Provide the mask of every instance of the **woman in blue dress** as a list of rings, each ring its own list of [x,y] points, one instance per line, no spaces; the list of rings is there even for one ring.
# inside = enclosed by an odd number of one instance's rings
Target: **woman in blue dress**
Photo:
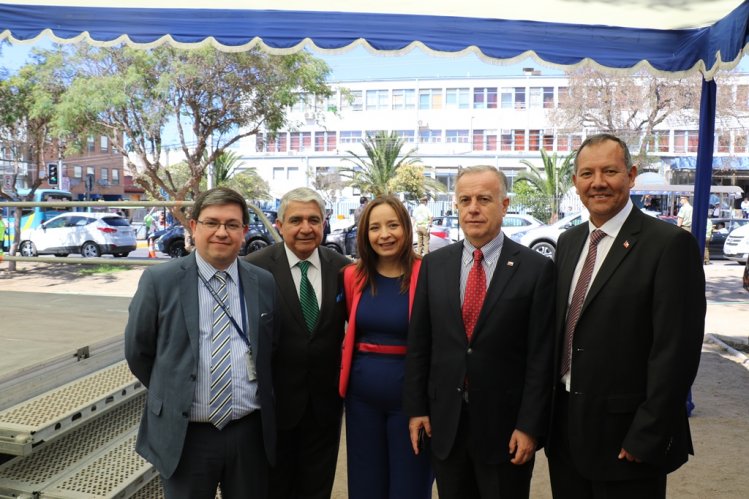
[[[344,348],[340,384],[341,395],[345,398],[345,412],[349,499],[427,499],[431,497],[433,476],[427,451],[415,455],[410,442],[407,417],[402,410],[402,390],[409,319],[419,268],[421,262],[413,250],[411,221],[405,208],[396,197],[386,196],[376,198],[367,205],[359,221],[357,239],[360,261],[344,269],[344,285],[349,316]]]

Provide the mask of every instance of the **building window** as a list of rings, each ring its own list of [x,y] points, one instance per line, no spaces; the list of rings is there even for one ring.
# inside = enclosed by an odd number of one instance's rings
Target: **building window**
[[[414,89],[394,89],[392,92],[392,110],[407,110],[416,108],[416,93]]]
[[[100,180],[103,182],[107,182],[109,177],[109,173],[107,168],[101,168],[100,173]]]
[[[469,109],[469,96],[470,98],[469,88],[446,88],[445,107],[447,109]]]
[[[95,150],[95,139],[92,135],[87,138],[87,152],[91,153],[96,151]]]
[[[284,175],[284,168],[282,167],[273,167],[272,178],[274,180],[282,180]]]
[[[441,130],[423,129],[425,130],[419,130],[419,143],[441,143],[442,141]]]
[[[292,106],[291,110],[294,112],[304,112],[310,110],[312,107],[310,96],[309,94],[304,92],[297,93],[297,100]]]
[[[342,93],[342,109],[350,111],[363,111],[363,94],[361,90],[351,90],[346,92]]]
[[[100,136],[100,151],[103,152],[108,152],[109,148],[109,146],[108,137],[104,136]]]
[[[497,87],[480,87],[474,89],[474,108],[479,109],[497,109]]]
[[[388,110],[388,90],[383,89],[381,90],[366,90],[366,110]]]
[[[93,166],[90,166],[86,167],[86,174],[89,175],[94,175],[95,173],[95,169]]]
[[[287,136],[286,132],[277,132],[277,136],[273,136],[267,133],[265,137],[264,150],[267,152],[287,152]]]
[[[531,87],[529,90],[529,97],[528,108],[544,108],[548,109],[554,107],[554,87]]]
[[[539,151],[541,146],[541,141],[542,131],[537,129],[532,129],[528,131],[528,136],[529,140],[528,149],[530,151]]]
[[[542,139],[543,143],[543,147],[545,151],[552,151],[554,148],[554,135],[551,133],[544,132]]]
[[[728,131],[717,132],[715,139],[715,152],[722,153],[730,153],[730,132]]]
[[[482,151],[497,151],[497,130],[473,130],[473,150]]]
[[[525,130],[517,129],[513,130],[502,130],[501,135],[501,150],[506,151],[521,151],[525,150]]]
[[[398,137],[402,139],[405,143],[415,143],[415,132],[412,130],[396,130],[395,133]]]
[[[419,109],[425,110],[430,109],[442,109],[442,89],[419,89]]]
[[[446,143],[469,143],[469,130],[446,130]]]
[[[82,166],[79,166],[77,165],[73,167],[73,177],[78,179],[82,178]]]
[[[674,153],[688,153],[697,152],[698,140],[698,131],[694,130],[680,130],[674,132]]]
[[[525,87],[506,87],[501,89],[501,107],[507,109],[526,109],[526,102]]]
[[[559,86],[557,90],[557,103],[556,107],[560,107],[559,106],[565,99],[569,99],[570,96],[568,87],[563,87]]]
[[[299,176],[299,171],[300,171],[298,167],[289,167],[287,170],[287,177],[286,175],[287,180],[297,180]]]
[[[733,146],[734,150],[734,153],[743,153],[747,152],[747,137],[746,133],[736,132],[735,133]]]
[[[118,185],[120,184],[120,180],[119,171],[118,169],[112,169],[112,176],[111,181],[112,185]]]
[[[359,143],[362,139],[362,131],[340,131],[340,142],[343,144]]]
[[[311,132],[290,132],[290,142],[289,151],[307,151],[311,150]]]

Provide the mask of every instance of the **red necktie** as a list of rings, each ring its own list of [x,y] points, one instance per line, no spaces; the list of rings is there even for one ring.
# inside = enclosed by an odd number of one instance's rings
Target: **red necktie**
[[[486,278],[482,263],[483,258],[483,254],[480,249],[476,249],[473,253],[474,261],[467,280],[463,304],[462,313],[467,339],[470,343],[486,293]]]
[[[607,235],[602,231],[596,228],[590,235],[590,241],[587,255],[573,293],[572,299],[569,308],[565,326],[564,350],[560,375],[564,376],[570,370],[573,338],[575,327],[580,316],[582,307],[588,290],[592,275],[597,253],[597,246],[601,239]]]

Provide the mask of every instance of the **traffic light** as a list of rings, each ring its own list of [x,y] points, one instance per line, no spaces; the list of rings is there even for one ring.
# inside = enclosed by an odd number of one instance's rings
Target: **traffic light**
[[[48,184],[53,185],[57,185],[59,181],[58,178],[58,165],[55,163],[49,163],[47,166],[47,180]]]

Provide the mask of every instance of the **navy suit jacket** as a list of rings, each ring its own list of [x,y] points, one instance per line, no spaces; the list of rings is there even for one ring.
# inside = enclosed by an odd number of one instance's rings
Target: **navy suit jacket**
[[[550,406],[555,282],[554,262],[506,237],[470,343],[467,339],[461,312],[460,277],[463,242],[455,243],[425,256],[420,271],[410,323],[404,387],[404,410],[409,417],[429,416],[432,427],[431,449],[439,459],[445,459],[453,447],[460,417],[463,398],[464,380],[468,380],[471,425],[475,439],[468,444],[484,463],[504,463],[509,461],[508,444],[515,428],[541,440],[546,433]]]
[[[569,435],[572,458],[578,470],[590,480],[627,480],[667,473],[679,467],[693,451],[686,411],[687,393],[696,375],[703,337],[706,306],[704,271],[696,240],[689,232],[649,216],[634,208],[627,218],[592,283],[574,333],[569,404]],[[572,277],[589,231],[588,224],[582,224],[561,234],[556,255],[558,274],[557,311],[556,374],[560,369],[562,339]],[[645,462],[640,464],[617,459],[621,447]]]
[[[176,468],[181,456],[194,394],[199,355],[199,322],[198,269],[194,254],[148,268],[143,273],[129,308],[129,317],[125,332],[125,355],[132,372],[148,388],[147,401],[136,442],[136,451],[154,465],[164,478],[169,478]],[[269,272],[239,260],[239,273],[244,292],[249,322],[249,336],[256,365],[264,443],[267,459],[272,464],[275,460],[275,408],[271,364],[278,320],[275,283]]]

